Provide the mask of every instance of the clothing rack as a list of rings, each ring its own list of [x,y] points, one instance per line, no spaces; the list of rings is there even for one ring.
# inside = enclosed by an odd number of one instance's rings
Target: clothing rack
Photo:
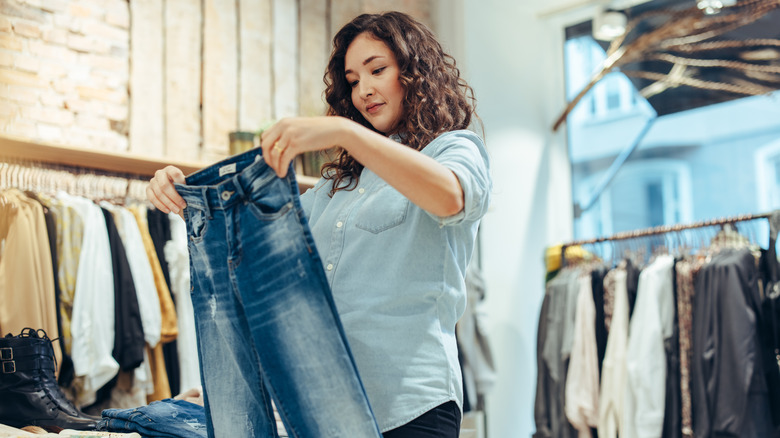
[[[684,224],[667,225],[648,228],[617,233],[611,236],[580,240],[570,242],[566,243],[561,246],[561,256],[562,266],[565,266],[565,256],[567,248],[575,246],[589,245],[611,241],[626,240],[659,235],[692,229],[716,226],[720,226],[761,219],[769,219],[774,215],[780,215],[780,209],[769,213],[748,214],[714,219]]]
[[[132,200],[142,202],[146,201],[146,188],[148,180],[137,175],[112,174],[96,173],[91,169],[69,166],[55,165],[44,163],[0,159],[0,190],[9,188],[54,194],[59,191],[96,200],[109,200],[121,203]]]

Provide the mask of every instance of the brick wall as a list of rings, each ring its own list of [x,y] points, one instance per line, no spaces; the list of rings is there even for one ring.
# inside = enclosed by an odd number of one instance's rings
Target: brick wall
[[[228,155],[227,133],[236,130],[256,130],[269,121],[287,116],[323,114],[322,79],[333,33],[345,22],[360,13],[398,8],[431,25],[431,0],[131,0],[0,0],[0,134],[57,144],[180,160],[212,162]]]
[[[0,0],[0,136],[4,133],[20,137],[111,151],[124,151],[128,148],[127,125],[128,110],[129,18],[127,0]]]

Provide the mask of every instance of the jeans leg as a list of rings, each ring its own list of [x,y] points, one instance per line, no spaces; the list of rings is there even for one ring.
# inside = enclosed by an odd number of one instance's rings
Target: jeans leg
[[[234,266],[233,279],[241,297],[251,332],[256,343],[261,367],[289,434],[293,437],[380,437],[379,432],[347,343],[322,266],[295,193],[288,208],[275,212],[264,211],[255,205],[256,193],[246,208],[237,210],[229,235],[239,237],[230,265]],[[275,180],[280,185],[285,180]]]
[[[277,432],[269,395],[262,378],[253,341],[250,335],[243,308],[230,286],[230,280],[226,263],[227,248],[224,236],[224,212],[216,211],[200,244],[190,243],[193,288],[192,299],[196,322],[199,358],[201,370],[209,438],[247,436],[276,438]]]

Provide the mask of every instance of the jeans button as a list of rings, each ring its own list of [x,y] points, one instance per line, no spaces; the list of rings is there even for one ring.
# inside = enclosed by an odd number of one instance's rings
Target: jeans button
[[[228,191],[224,191],[221,196],[223,200],[227,201],[230,197],[232,194],[232,192]]]

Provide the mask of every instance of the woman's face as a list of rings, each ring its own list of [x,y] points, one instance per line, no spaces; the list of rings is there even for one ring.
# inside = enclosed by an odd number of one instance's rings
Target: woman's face
[[[395,55],[384,42],[374,38],[369,33],[362,33],[356,37],[348,47],[345,57],[345,71],[346,79],[352,88],[351,96],[352,102],[355,107],[372,126],[379,131],[388,135],[397,132],[403,115],[403,106],[405,93],[399,79],[400,70]]]

